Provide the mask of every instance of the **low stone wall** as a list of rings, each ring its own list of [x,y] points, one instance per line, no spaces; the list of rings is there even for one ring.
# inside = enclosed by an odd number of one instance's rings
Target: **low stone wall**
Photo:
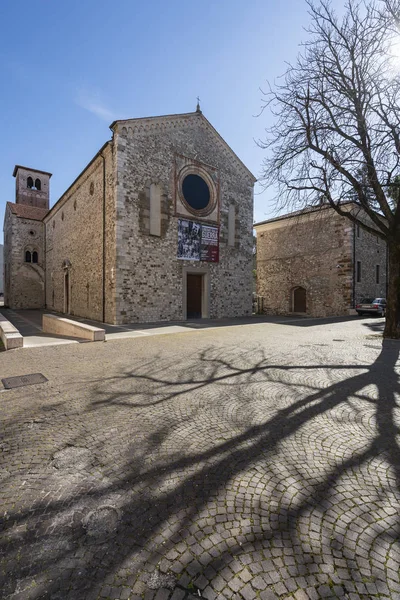
[[[50,314],[45,314],[42,318],[42,328],[44,333],[48,333],[70,337],[86,339],[90,341],[105,341],[105,330],[100,328],[94,327],[80,322]]]
[[[8,350],[23,347],[23,338],[16,327],[9,322],[4,316],[0,314],[0,338],[6,350]]]

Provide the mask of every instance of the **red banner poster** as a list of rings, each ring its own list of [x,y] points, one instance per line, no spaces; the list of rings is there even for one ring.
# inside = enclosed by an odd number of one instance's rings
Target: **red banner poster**
[[[201,260],[209,262],[219,262],[219,231],[218,227],[214,227],[210,226],[202,225],[201,232]]]

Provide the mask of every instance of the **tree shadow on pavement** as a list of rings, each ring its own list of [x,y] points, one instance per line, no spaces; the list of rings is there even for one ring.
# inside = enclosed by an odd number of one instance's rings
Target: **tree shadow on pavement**
[[[198,588],[210,600],[219,597],[250,598],[268,592],[281,596],[310,589],[321,597],[344,597],[352,593],[371,598],[384,594],[394,598],[400,589],[397,509],[400,498],[399,408],[396,399],[400,397],[399,375],[396,370],[400,345],[386,340],[379,355],[373,364],[279,365],[264,356],[244,356],[222,357],[210,348],[202,353],[189,371],[186,363],[172,369],[170,362],[144,363],[107,385],[98,382],[97,395],[86,414],[89,431],[105,421],[99,443],[92,436],[84,445],[79,434],[67,447],[80,449],[79,460],[55,470],[53,464],[46,465],[46,491],[31,483],[24,501],[4,522],[0,548],[5,576],[4,591],[12,600],[40,598],[87,600],[94,598],[154,597],[150,582],[164,590],[165,599],[175,586],[183,596]]]

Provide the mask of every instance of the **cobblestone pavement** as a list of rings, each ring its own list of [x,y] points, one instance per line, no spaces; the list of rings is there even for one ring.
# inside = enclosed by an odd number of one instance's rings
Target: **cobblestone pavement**
[[[345,598],[353,600],[376,598],[400,599],[400,559],[399,530],[400,474],[399,427],[400,423],[399,342],[383,342],[379,335],[382,320],[357,319],[338,321],[306,321],[283,325],[263,323],[112,342],[26,349],[0,354],[1,377],[41,372],[49,379],[48,383],[0,392],[1,435],[0,539],[1,597],[10,600],[78,600],[111,599],[181,600],[185,598],[292,599]]]

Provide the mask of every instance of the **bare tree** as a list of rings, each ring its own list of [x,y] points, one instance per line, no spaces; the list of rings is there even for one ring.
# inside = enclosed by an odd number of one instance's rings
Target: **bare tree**
[[[264,164],[265,184],[277,187],[279,201],[283,207],[299,207],[328,203],[341,215],[360,225],[366,230],[384,239],[388,245],[389,263],[388,305],[384,336],[400,338],[400,205],[393,201],[393,189],[399,184],[400,164],[400,56],[396,65],[396,44],[400,53],[400,0],[347,0],[344,15],[339,18],[329,0],[307,0],[312,24],[307,28],[308,37],[294,65],[289,64],[281,81],[266,92],[264,108],[269,107],[275,116],[274,125],[267,130],[267,139],[260,145],[269,151]],[[353,210],[349,210],[349,201],[354,201]]]

